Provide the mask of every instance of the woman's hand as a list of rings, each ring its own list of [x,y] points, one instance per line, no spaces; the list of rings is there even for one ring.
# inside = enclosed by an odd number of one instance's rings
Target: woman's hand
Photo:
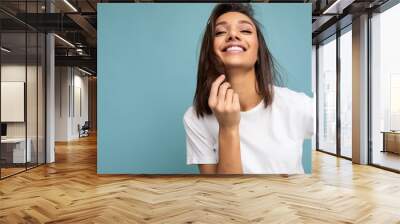
[[[211,87],[208,103],[210,107],[217,119],[219,124],[218,144],[219,150],[219,160],[217,165],[204,164],[200,165],[200,169],[201,173],[235,174],[239,174],[243,173],[241,161],[239,128],[240,116],[240,112],[239,95],[230,89],[230,85],[228,82],[224,82],[225,78],[225,75],[220,75],[213,83]]]
[[[230,88],[232,86],[228,82],[224,82],[225,78],[225,75],[220,75],[212,84],[209,98],[208,102],[209,106],[215,115],[218,121],[220,128],[225,129],[233,129],[239,127],[240,117],[240,110],[239,95]]]

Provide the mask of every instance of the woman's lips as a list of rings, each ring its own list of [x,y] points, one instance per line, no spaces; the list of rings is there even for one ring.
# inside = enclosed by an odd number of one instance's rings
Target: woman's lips
[[[233,46],[226,49],[227,52],[237,52],[235,51],[243,52],[244,50],[242,47],[238,46]]]
[[[243,53],[244,51],[245,50],[241,47],[237,46],[233,46],[228,48],[224,51],[222,52],[226,53]]]

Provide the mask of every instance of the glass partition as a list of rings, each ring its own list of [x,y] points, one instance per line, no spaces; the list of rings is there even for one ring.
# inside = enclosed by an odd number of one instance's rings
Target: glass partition
[[[1,107],[0,105],[2,133],[0,151],[1,149],[1,172],[2,178],[26,170],[26,162],[31,162],[31,152],[29,146],[27,151],[26,132],[26,77],[27,73],[26,58],[27,54],[26,41],[26,32],[1,33],[1,79]]]
[[[37,114],[38,106],[37,108],[38,102],[37,103],[38,93],[37,83],[38,75],[38,67],[37,65],[38,61],[37,50],[38,52],[37,45],[38,37],[36,32],[28,32],[27,35],[27,83],[27,97],[26,101],[27,107],[26,106],[27,114],[27,141],[28,149],[30,148],[31,153],[30,154],[31,158],[27,165],[28,168],[36,166],[38,157],[37,149],[38,149],[37,139],[38,125],[37,126],[38,118],[37,120],[38,112]]]
[[[25,23],[13,17],[13,15],[0,12],[0,44],[1,48],[0,65],[0,83],[1,96],[0,101],[1,140],[0,149],[0,177],[1,179],[37,166],[37,165],[45,163],[45,69],[45,61],[46,57],[45,46],[46,42],[44,33]],[[30,13],[40,13],[44,12],[43,6],[45,1],[10,1],[6,2],[0,1],[0,7],[6,7],[9,9],[15,9],[17,14]]]
[[[336,154],[336,84],[336,36],[334,35],[319,45],[318,50],[318,118],[318,149],[327,152]]]

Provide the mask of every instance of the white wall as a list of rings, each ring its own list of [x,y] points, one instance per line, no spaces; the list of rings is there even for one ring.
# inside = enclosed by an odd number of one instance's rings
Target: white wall
[[[78,124],[83,125],[88,119],[88,77],[86,76],[76,68],[68,67],[56,67],[55,100],[55,121],[56,125],[55,129],[55,141],[67,141],[79,138],[78,128]]]
[[[25,77],[26,73],[25,68],[26,70],[25,63],[24,65],[14,64],[10,64],[8,65],[2,65],[1,68],[1,81],[17,81],[26,82]],[[12,123],[7,123],[7,137],[25,137],[25,122],[10,122]],[[32,68],[31,66],[28,66],[28,75],[33,73],[29,72]],[[7,108],[2,108],[0,109],[4,110]]]
[[[36,162],[36,158],[39,158],[39,163],[44,163],[44,153],[45,137],[44,139],[45,132],[44,127],[45,123],[44,112],[44,91],[45,93],[44,84],[44,76],[41,66],[31,65],[25,66],[25,64],[11,63],[13,64],[3,64],[1,67],[1,82],[24,82],[26,85],[26,105],[22,109],[24,114],[26,111],[27,120],[22,122],[7,122],[7,138],[24,138],[25,134],[30,141],[31,154],[33,162]],[[0,108],[4,112],[8,108]],[[38,152],[40,156],[36,156]]]
[[[88,77],[86,76],[84,77],[80,75],[81,73],[79,75],[75,75],[74,78],[74,87],[75,85],[74,91],[75,89],[74,95],[75,93],[74,100],[75,100],[74,105],[73,111],[75,111],[75,113],[73,113],[72,126],[72,133],[71,133],[75,138],[79,137],[78,128],[78,124],[83,125],[85,121],[88,121]]]
[[[68,141],[68,122],[69,110],[68,112],[69,105],[68,101],[70,96],[68,96],[70,80],[69,69],[66,67],[56,67],[55,70],[55,141]]]
[[[5,82],[10,81],[26,82],[25,77],[27,74],[29,88],[27,88],[27,103],[28,137],[32,133],[36,133],[36,122],[37,118],[36,111],[37,106],[36,91],[36,66],[28,66],[16,64],[6,64],[1,66],[1,81]],[[7,122],[7,137],[25,137],[25,122]],[[6,108],[2,108],[2,110],[6,110]],[[41,70],[38,71],[41,72]],[[41,105],[38,106],[41,107]]]

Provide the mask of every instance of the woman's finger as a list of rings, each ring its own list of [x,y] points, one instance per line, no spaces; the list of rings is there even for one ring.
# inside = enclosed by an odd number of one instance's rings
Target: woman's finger
[[[225,75],[220,75],[212,84],[210,92],[209,101],[209,106],[212,107],[216,106],[218,100],[217,97],[219,88],[221,84],[224,80],[225,79]]]
[[[218,93],[218,104],[225,105],[225,98],[227,90],[230,86],[231,85],[227,82],[224,82],[224,83],[220,85]]]
[[[227,89],[225,100],[225,105],[227,106],[231,106],[233,102],[233,96],[234,92],[233,89]]]
[[[239,97],[238,93],[234,93],[233,96],[233,104],[232,102],[233,107],[240,110],[240,106]]]

